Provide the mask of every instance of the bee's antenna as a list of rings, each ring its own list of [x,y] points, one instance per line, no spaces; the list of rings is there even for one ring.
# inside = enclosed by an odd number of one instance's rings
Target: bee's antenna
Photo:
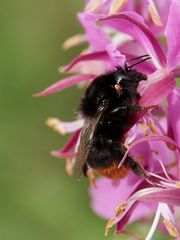
[[[125,63],[126,63],[133,60],[140,59],[138,58],[151,57],[147,54],[146,54],[144,55],[143,55],[131,58],[126,60]]]
[[[132,67],[141,63],[150,59],[152,58],[148,55],[149,56],[131,65],[127,66],[126,62],[125,65],[125,69],[126,67],[129,71],[129,68],[133,68]]]
[[[136,57],[131,58],[126,60],[124,66],[125,70],[128,71],[129,69],[130,68],[131,68],[135,65],[139,64],[151,58],[148,54],[144,54],[146,55],[143,55]],[[133,64],[128,66],[128,64],[127,63],[134,60],[139,59],[141,58],[145,58]]]

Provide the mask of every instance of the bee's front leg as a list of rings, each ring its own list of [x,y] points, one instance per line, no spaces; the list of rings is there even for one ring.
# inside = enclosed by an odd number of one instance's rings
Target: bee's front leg
[[[152,108],[156,109],[159,107],[156,105],[147,105],[143,106],[137,105],[129,105],[128,107],[127,105],[127,110],[130,112],[135,112],[142,111],[150,109],[154,109]]]

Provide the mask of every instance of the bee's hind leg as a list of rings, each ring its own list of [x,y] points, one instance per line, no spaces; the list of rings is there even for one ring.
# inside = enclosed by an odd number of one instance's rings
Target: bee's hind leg
[[[127,168],[131,168],[132,170],[137,176],[144,177],[147,182],[152,185],[157,187],[161,187],[163,186],[159,183],[155,182],[153,178],[143,169],[140,165],[129,156],[128,156],[125,161],[124,164]]]
[[[91,187],[96,188],[97,188],[96,184],[95,177],[93,170],[91,167],[90,168],[86,162],[83,167],[83,172],[84,176],[88,177],[88,179],[90,183]]]

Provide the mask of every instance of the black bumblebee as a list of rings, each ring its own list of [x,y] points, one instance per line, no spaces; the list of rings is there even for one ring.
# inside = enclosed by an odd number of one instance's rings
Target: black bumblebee
[[[82,98],[79,108],[79,112],[85,119],[83,128],[81,134],[80,142],[78,150],[77,165],[77,175],[79,179],[82,173],[87,174],[88,165],[98,173],[112,179],[117,179],[126,175],[131,168],[138,176],[145,176],[145,171],[128,155],[122,167],[118,168],[119,163],[123,157],[126,151],[124,144],[124,136],[129,129],[132,116],[133,113],[146,109],[153,106],[141,106],[137,105],[140,96],[137,90],[140,81],[144,81],[147,80],[147,76],[139,72],[132,68],[134,66],[151,58],[149,55],[145,55],[127,60],[123,68],[118,66],[116,71],[102,75],[93,80],[93,81],[86,90],[84,98]],[[139,61],[129,66],[128,62],[137,59],[141,59]]]

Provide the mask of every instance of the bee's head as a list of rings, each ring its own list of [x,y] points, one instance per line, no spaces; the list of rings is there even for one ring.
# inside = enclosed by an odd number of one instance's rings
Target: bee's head
[[[114,73],[114,77],[115,81],[114,88],[115,88],[117,93],[120,94],[123,89],[132,88],[136,89],[138,86],[140,81],[147,80],[147,76],[146,75],[135,70],[136,69],[131,70],[131,69],[127,71],[123,69],[119,69],[115,72]]]

